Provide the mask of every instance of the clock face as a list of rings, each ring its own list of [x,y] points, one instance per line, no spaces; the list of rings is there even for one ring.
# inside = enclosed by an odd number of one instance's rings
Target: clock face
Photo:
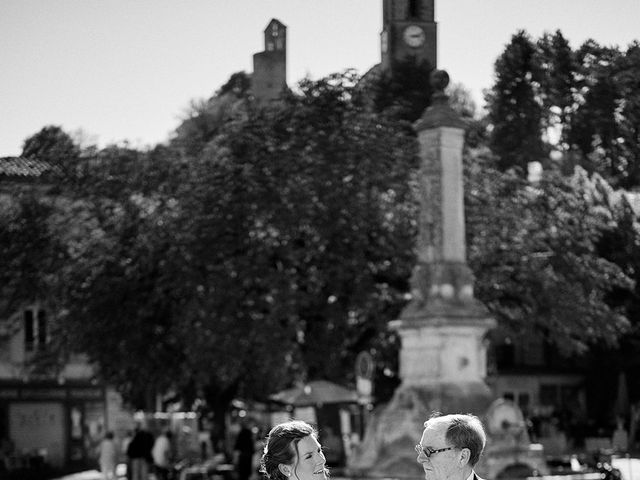
[[[425,42],[426,38],[424,30],[420,27],[416,25],[411,25],[406,27],[403,33],[403,39],[407,45],[414,48],[422,46]]]

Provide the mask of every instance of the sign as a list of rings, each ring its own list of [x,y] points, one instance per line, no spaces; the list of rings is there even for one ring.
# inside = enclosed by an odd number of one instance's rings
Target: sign
[[[358,354],[355,363],[355,369],[356,377],[361,377],[365,379],[372,380],[374,375],[375,367],[375,363],[372,356],[369,352],[363,351]]]
[[[358,354],[355,363],[356,385],[356,389],[360,398],[360,401],[370,401],[373,389],[373,379],[375,372],[375,363],[371,354],[367,351],[363,351]]]

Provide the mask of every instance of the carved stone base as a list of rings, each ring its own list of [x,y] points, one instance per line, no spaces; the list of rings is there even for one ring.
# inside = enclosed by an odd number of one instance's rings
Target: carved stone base
[[[440,382],[427,385],[399,386],[390,402],[373,413],[362,443],[354,451],[347,466],[349,474],[355,476],[366,476],[374,474],[378,476],[411,477],[422,478],[424,473],[416,461],[417,455],[412,447],[419,442],[423,429],[423,424],[434,411],[445,413],[473,413],[479,416],[483,415],[493,399],[492,394],[488,386],[482,382],[464,382],[458,383]]]

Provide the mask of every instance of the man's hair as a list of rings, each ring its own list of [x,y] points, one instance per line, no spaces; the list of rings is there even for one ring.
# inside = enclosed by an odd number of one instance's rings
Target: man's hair
[[[445,437],[446,441],[456,448],[460,449],[465,448],[469,449],[470,453],[469,463],[473,468],[478,462],[486,444],[486,435],[482,423],[478,417],[472,414],[456,414],[442,415],[438,413],[434,413],[424,424],[425,428],[428,424],[443,423],[447,426]]]

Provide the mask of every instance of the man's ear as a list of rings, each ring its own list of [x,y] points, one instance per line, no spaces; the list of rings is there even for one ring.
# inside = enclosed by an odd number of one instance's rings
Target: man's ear
[[[470,465],[470,458],[471,454],[470,449],[466,448],[462,448],[460,452],[460,458],[459,456],[461,466]]]
[[[291,471],[290,467],[284,464],[279,464],[278,467],[281,473],[287,477],[288,477],[291,475]]]

